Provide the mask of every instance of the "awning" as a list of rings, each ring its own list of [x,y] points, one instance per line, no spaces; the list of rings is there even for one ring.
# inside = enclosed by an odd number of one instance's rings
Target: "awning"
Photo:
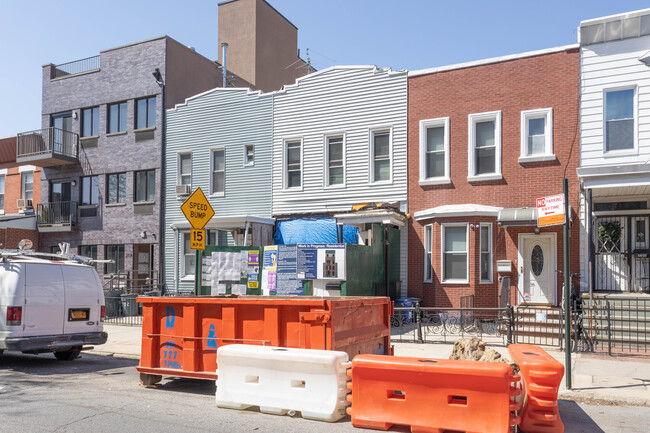
[[[497,216],[498,212],[503,208],[499,207],[474,204],[460,204],[458,205],[444,205],[420,211],[414,213],[415,220],[423,220],[437,218],[459,217],[480,216]]]
[[[497,221],[500,226],[537,226],[537,209],[534,207],[521,207],[519,208],[505,208],[499,211],[497,218]]]
[[[335,214],[334,217],[338,222],[348,225],[360,226],[364,224],[368,224],[373,223],[378,224],[393,225],[399,227],[404,227],[406,223],[407,217],[402,214],[392,210],[378,209],[371,209],[373,210],[368,210],[345,213]]]

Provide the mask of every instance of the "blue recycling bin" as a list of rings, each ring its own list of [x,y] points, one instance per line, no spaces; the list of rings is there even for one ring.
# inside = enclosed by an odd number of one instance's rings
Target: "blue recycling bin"
[[[394,307],[414,308],[415,302],[421,300],[418,298],[403,298],[401,299],[396,299],[394,302]],[[407,311],[400,311],[396,312],[396,315],[401,314],[403,324],[407,324],[413,322],[413,310]]]

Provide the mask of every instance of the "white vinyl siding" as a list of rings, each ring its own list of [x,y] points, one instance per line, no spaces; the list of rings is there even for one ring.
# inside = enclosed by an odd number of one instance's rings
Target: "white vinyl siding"
[[[451,183],[450,176],[449,135],[449,117],[444,118],[423,120],[420,121],[420,140],[419,144],[420,154],[420,185],[431,185],[447,183]]]
[[[288,85],[274,96],[273,123],[274,150],[273,179],[273,213],[277,215],[301,213],[349,211],[353,204],[365,202],[390,202],[407,201],[407,73],[364,66],[329,68],[298,79],[296,84]],[[371,183],[371,132],[391,131],[391,181]],[[344,188],[328,188],[326,176],[326,158],[323,135],[344,135],[345,155],[344,159],[345,173]],[[287,189],[284,182],[284,142],[301,138],[301,188]]]
[[[636,38],[581,47],[580,60],[581,64],[580,133],[580,168],[609,165],[638,164],[650,159],[650,68],[639,60],[650,48],[650,35]],[[633,149],[611,151],[607,153],[606,140],[606,112],[605,105],[607,92],[627,89],[635,89],[634,104],[634,128],[632,132],[635,143]]]
[[[175,156],[192,148],[192,188],[202,188],[215,212],[215,218],[230,216],[252,215],[271,218],[272,183],[271,176],[273,123],[272,114],[273,95],[250,92],[246,89],[217,88],[189,99],[185,102],[166,112],[166,134],[167,138],[165,168],[167,173],[178,173],[179,159]],[[194,287],[191,280],[182,281],[183,242],[181,229],[173,230],[170,225],[188,223],[179,207],[188,196],[176,196],[176,178],[172,175],[165,178],[166,205],[164,211],[165,228],[164,257],[165,280],[170,290],[193,291]],[[227,177],[225,181],[226,195],[211,195],[212,170],[211,151],[217,148],[224,148]],[[245,145],[254,144],[254,165],[245,167],[242,161]],[[224,231],[228,244],[233,244],[232,234]]]

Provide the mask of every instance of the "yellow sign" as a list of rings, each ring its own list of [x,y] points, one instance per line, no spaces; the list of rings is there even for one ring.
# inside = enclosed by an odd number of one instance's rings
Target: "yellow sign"
[[[186,200],[181,206],[182,211],[191,225],[195,229],[203,229],[205,226],[214,215],[214,211],[201,189],[197,188]]]
[[[191,229],[190,246],[191,249],[200,250],[205,250],[205,246],[206,232],[204,229]]]

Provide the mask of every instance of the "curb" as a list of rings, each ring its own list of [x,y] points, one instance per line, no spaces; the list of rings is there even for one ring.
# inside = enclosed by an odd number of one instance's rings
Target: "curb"
[[[138,360],[140,359],[140,355],[132,354],[126,354],[107,351],[101,351],[93,350],[91,351],[86,351],[85,354],[111,357],[125,359],[133,359]]]
[[[602,396],[600,393],[587,391],[575,391],[563,390],[558,393],[558,400],[568,400],[591,405],[616,406],[631,406],[650,407],[650,400],[646,399],[630,398],[620,399],[622,398],[610,398]]]

